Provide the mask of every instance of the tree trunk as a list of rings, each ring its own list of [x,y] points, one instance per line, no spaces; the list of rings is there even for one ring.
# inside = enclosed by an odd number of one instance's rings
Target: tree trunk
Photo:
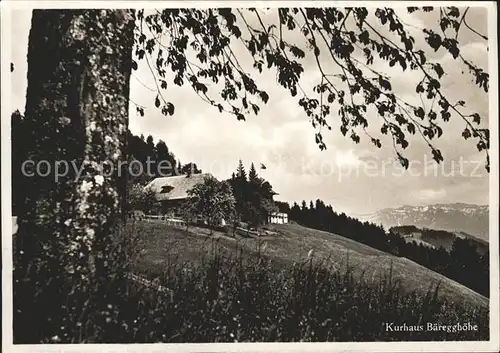
[[[58,278],[90,278],[106,272],[107,264],[104,252],[124,208],[126,193],[126,175],[118,169],[120,160],[126,161],[125,140],[128,123],[128,103],[133,41],[134,11],[124,10],[33,10],[28,52],[28,82],[25,117],[25,129],[30,134],[25,141],[28,158],[51,170],[41,168],[32,176],[23,176],[23,204],[18,215],[20,226],[16,241],[15,268],[19,276],[42,276],[41,272],[28,274],[29,264],[37,260],[48,278],[38,278],[39,281]]]

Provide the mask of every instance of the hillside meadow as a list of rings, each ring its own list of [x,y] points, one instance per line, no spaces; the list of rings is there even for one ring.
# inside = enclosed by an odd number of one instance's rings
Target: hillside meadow
[[[288,267],[294,263],[307,261],[309,252],[312,251],[314,262],[334,271],[342,272],[348,269],[356,279],[362,279],[368,283],[378,283],[389,274],[395,283],[399,283],[409,292],[415,290],[423,294],[432,286],[439,285],[439,296],[451,301],[484,308],[488,307],[488,299],[464,286],[405,258],[393,256],[350,239],[334,234],[304,227],[296,224],[276,225],[272,227],[279,234],[257,238],[236,237],[220,232],[215,232],[213,236],[209,236],[208,230],[195,227],[190,228],[188,233],[183,229],[168,226],[160,221],[145,221],[132,225],[141,235],[141,254],[136,263],[138,270],[153,278],[160,276],[165,268],[174,263],[197,265],[211,253],[215,251],[229,257],[236,256],[251,257],[260,256],[271,262],[273,266],[280,269]]]
[[[294,225],[275,226],[276,235],[259,238],[234,238],[219,231],[210,236],[207,229],[192,227],[189,232],[159,222],[131,222],[115,238],[117,246],[106,256],[112,265],[104,282],[74,278],[56,277],[48,282],[32,281],[58,265],[50,262],[44,267],[31,267],[38,274],[27,278],[17,278],[14,287],[14,300],[23,310],[15,313],[14,343],[133,343],[290,342],[443,341],[489,340],[488,302],[485,298],[410,261],[393,257],[343,237]],[[442,325],[440,330],[426,330],[427,324]],[[24,293],[35,293],[29,297],[15,295],[22,287]],[[407,326],[402,330],[392,330],[393,326]],[[465,324],[475,329],[461,330]]]
[[[134,233],[140,234],[140,251],[134,261],[133,273],[153,281],[148,286],[133,280],[131,287],[134,293],[146,294],[150,301],[140,309],[128,302],[127,307],[135,309],[119,316],[127,322],[134,322],[135,334],[130,339],[135,342],[239,342],[356,341],[489,340],[488,300],[465,287],[405,259],[396,258],[346,238],[292,224],[275,226],[278,235],[258,238],[233,237],[222,232],[215,232],[211,237],[207,229],[191,227],[189,231],[165,225],[160,221],[136,222],[130,226]],[[428,323],[449,326],[447,331],[391,331],[385,326],[391,322],[397,325],[424,326]],[[477,325],[477,331],[459,331],[455,324]]]

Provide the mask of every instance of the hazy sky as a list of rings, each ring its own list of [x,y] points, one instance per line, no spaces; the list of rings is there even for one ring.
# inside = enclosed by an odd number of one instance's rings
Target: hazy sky
[[[412,138],[406,153],[411,162],[411,170],[403,174],[400,166],[393,161],[395,154],[390,143],[377,150],[363,134],[359,144],[355,144],[347,137],[341,135],[335,109],[328,119],[333,129],[323,133],[328,150],[320,151],[314,140],[314,130],[296,99],[276,83],[275,70],[264,71],[260,74],[251,68],[251,60],[242,45],[234,45],[233,49],[261,87],[270,94],[268,105],[261,105],[259,116],[248,116],[245,122],[237,121],[233,115],[219,113],[218,109],[207,105],[187,86],[180,88],[172,84],[165,94],[166,99],[175,104],[175,116],[165,117],[154,106],[155,93],[145,87],[154,87],[153,77],[145,62],[141,61],[131,80],[131,100],[147,107],[144,118],[137,115],[133,103],[130,108],[130,128],[134,134],[152,135],[157,140],[161,138],[182,162],[193,161],[206,172],[210,172],[219,178],[227,178],[235,169],[240,158],[248,168],[252,160],[257,166],[264,163],[268,168],[259,172],[269,180],[278,194],[277,200],[294,201],[322,199],[338,210],[353,214],[370,213],[382,208],[406,205],[421,205],[437,203],[461,202],[488,204],[488,175],[484,168],[484,153],[478,153],[473,142],[463,140],[460,136],[465,124],[455,116],[444,127],[444,135],[436,143],[445,158],[444,164],[435,166],[428,148],[423,140]],[[447,74],[441,82],[444,91],[453,99],[466,101],[471,112],[479,112],[487,124],[488,116],[488,95],[475,85],[467,71],[446,52],[441,50],[429,55],[430,60],[438,60]],[[26,56],[31,13],[27,12],[15,12],[13,20],[12,60],[16,68],[12,75],[12,95],[13,109],[24,111],[26,87]],[[389,75],[395,93],[415,104],[421,100],[415,93],[415,84],[423,77],[419,72],[402,72],[399,67],[390,68],[387,63],[375,61],[374,68]],[[464,27],[459,36],[461,54],[487,71],[488,55],[485,41]],[[412,33],[422,48],[429,52],[428,46],[423,45],[421,28],[436,28],[437,14],[403,14],[404,21],[414,28]],[[300,84],[308,91],[317,83],[318,73],[314,59],[309,54],[303,62],[305,73]],[[476,7],[468,13],[468,25],[487,35],[487,11]],[[380,135],[381,120],[375,113],[368,111],[370,130]],[[298,45],[303,45],[304,39],[299,34],[290,38]],[[275,11],[263,15],[269,22],[276,18]],[[322,63],[326,68],[333,67],[326,57]]]

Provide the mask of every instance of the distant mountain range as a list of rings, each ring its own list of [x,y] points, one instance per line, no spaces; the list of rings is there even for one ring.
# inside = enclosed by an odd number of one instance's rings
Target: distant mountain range
[[[360,220],[372,222],[376,224],[380,224],[387,229],[397,226],[406,226],[413,225],[420,229],[425,228],[437,230],[443,230],[451,232],[462,232],[485,241],[489,240],[489,205],[477,205],[461,203],[454,203],[452,204],[439,204],[424,206],[404,206],[397,208],[389,208],[383,209],[373,214],[358,216]]]

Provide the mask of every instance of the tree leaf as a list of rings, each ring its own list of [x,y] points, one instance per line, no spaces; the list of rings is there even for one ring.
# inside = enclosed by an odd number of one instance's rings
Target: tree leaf
[[[175,108],[173,104],[169,102],[167,104],[167,110],[168,114],[172,116],[174,114]]]
[[[389,81],[384,79],[382,76],[379,76],[379,85],[383,88],[388,91],[390,91],[392,87]]]
[[[414,110],[414,112],[415,116],[416,116],[423,119],[425,115],[424,109],[422,107],[418,107],[418,108]]]
[[[444,160],[440,150],[438,149],[432,149],[433,158],[438,164],[442,161]]]
[[[266,103],[268,102],[269,98],[268,94],[264,91],[260,91],[262,92],[259,92],[260,97],[263,102]]]
[[[432,65],[432,66],[434,70],[438,76],[438,78],[441,78],[443,76],[444,72],[443,68],[442,67],[439,63],[436,63]]]
[[[397,153],[398,159],[401,165],[406,169],[408,169],[409,165],[409,160],[401,155],[400,153]]]
[[[434,31],[425,30],[428,35],[425,39],[426,39],[427,43],[436,51],[441,47],[442,43],[443,43],[440,35],[436,33],[432,32]]]

